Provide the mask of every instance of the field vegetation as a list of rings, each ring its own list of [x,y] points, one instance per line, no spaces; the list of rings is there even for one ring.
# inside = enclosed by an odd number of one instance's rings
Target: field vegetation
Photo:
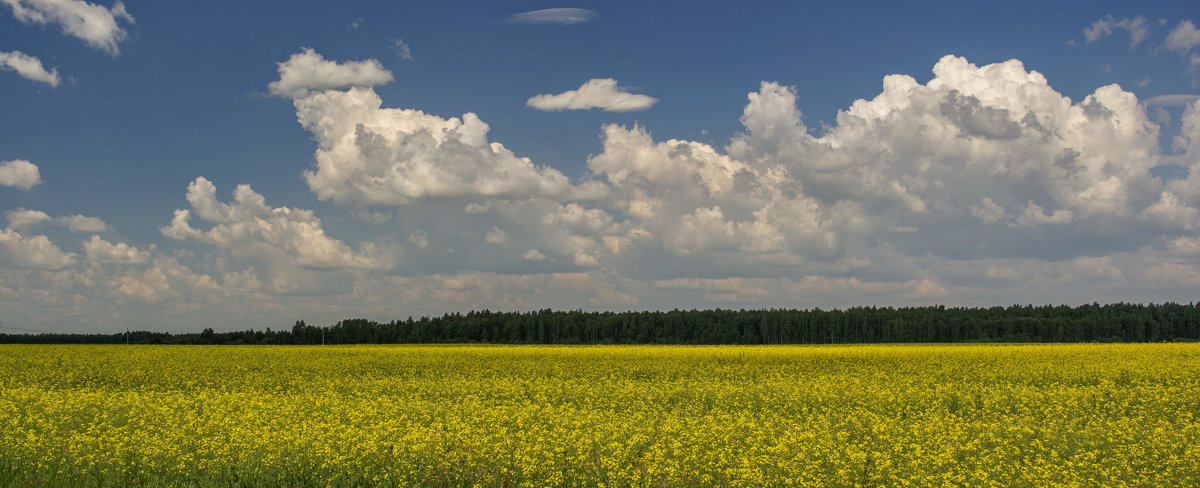
[[[848,486],[1143,487],[1200,486],[1200,343],[1172,344],[749,346],[250,346],[0,345],[0,486]]]

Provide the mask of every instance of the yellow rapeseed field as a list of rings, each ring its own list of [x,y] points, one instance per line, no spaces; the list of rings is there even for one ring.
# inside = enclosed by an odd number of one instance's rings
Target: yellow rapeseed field
[[[0,346],[0,486],[799,486],[1200,487],[1200,344],[1144,344],[1140,345],[664,346]]]

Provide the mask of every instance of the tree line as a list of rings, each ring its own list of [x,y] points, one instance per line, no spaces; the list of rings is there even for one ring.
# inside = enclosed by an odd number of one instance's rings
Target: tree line
[[[685,310],[608,312],[538,310],[530,312],[496,312],[485,310],[382,322],[365,319],[347,319],[324,327],[297,321],[290,328],[218,332],[209,327],[196,334],[140,331],[111,334],[0,334],[0,343],[161,344],[300,344],[483,343],[522,344],[800,344],[1006,342],[1147,342],[1200,340],[1200,304],[1091,304],[1076,307],[1017,305],[1007,307],[969,308],[936,306],[916,307],[857,307],[842,309]]]

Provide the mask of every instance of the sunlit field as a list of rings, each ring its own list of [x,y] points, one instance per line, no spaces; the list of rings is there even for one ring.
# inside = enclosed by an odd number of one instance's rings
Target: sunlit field
[[[771,346],[674,347],[670,346],[290,346],[0,346],[0,486],[1015,486],[1040,487],[1200,486],[1200,344],[1141,345]]]

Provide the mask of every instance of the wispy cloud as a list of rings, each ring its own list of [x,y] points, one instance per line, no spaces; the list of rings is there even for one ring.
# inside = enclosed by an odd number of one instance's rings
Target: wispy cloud
[[[37,58],[18,51],[0,52],[0,70],[12,70],[17,72],[21,76],[27,79],[48,84],[53,87],[57,87],[60,82],[57,69],[46,70],[41,61]]]
[[[593,20],[597,17],[597,13],[591,10],[578,8],[551,8],[524,12],[510,16],[508,20],[519,23],[540,24],[551,24],[568,25],[587,22]]]
[[[127,37],[127,31],[119,24],[122,20],[128,23],[133,23],[134,19],[119,0],[110,8],[80,0],[0,0],[11,8],[14,17],[22,23],[43,25],[53,23],[59,25],[63,34],[75,37],[95,48],[114,56],[119,54],[118,44]]]
[[[1199,99],[1200,99],[1200,95],[1182,94],[1169,94],[1156,96],[1147,99],[1143,102],[1148,106],[1156,105],[1177,106],[1186,106]]]
[[[414,59],[411,53],[411,46],[402,39],[394,39],[390,45],[390,49],[403,59],[410,61]]]
[[[1083,30],[1086,42],[1090,44],[1110,35],[1117,29],[1123,29],[1129,32],[1130,36],[1131,47],[1135,47],[1149,37],[1149,23],[1144,16],[1140,16],[1132,18],[1115,19],[1112,15],[1108,15],[1103,19],[1096,21],[1089,27]]]

